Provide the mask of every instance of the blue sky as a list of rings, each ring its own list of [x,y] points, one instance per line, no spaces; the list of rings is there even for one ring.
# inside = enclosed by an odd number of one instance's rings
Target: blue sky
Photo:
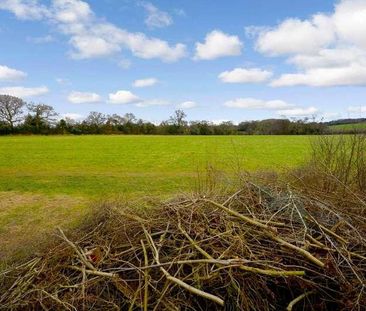
[[[280,117],[296,118],[311,117],[330,119],[366,116],[366,0],[291,0],[255,0],[210,1],[204,0],[149,1],[129,0],[0,0],[0,92],[22,97],[26,100],[53,105],[62,116],[81,118],[91,111],[122,114],[130,112],[146,120],[159,121],[167,118],[178,108],[185,110],[190,120],[231,120],[236,121]]]

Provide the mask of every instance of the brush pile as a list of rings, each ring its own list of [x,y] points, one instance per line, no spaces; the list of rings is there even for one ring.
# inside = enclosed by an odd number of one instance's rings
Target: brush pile
[[[365,204],[363,200],[355,197],[354,201],[350,200],[353,212],[348,214],[346,209],[340,210],[327,201],[277,188],[261,187],[247,181],[239,191],[230,194],[204,196],[194,195],[183,197],[167,202],[145,202],[137,206],[113,202],[101,204],[89,219],[77,230],[66,232],[58,230],[58,237],[47,251],[20,265],[14,266],[1,273],[0,284],[0,309],[5,310],[366,310],[366,275]],[[360,213],[354,213],[356,206]]]

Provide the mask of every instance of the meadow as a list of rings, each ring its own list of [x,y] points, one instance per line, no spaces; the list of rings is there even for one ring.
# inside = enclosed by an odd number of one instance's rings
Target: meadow
[[[356,130],[366,130],[366,122],[362,122],[358,123],[342,124],[334,125],[330,126],[330,129],[335,130],[347,131]]]
[[[0,252],[0,258],[16,252],[20,252],[19,244],[31,246],[30,235],[33,240],[58,225],[67,226],[72,225],[85,214],[90,201],[114,197],[140,198],[147,195],[168,196],[175,193],[194,190],[199,176],[203,176],[208,166],[228,173],[240,170],[271,170],[280,171],[297,166],[305,160],[310,149],[310,137],[306,136],[10,136],[0,138],[0,242],[3,246]]]

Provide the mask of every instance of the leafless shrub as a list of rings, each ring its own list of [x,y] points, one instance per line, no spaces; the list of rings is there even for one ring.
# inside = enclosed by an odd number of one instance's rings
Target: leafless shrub
[[[312,140],[312,152],[311,159],[307,165],[297,171],[295,175],[301,183],[301,188],[337,196],[338,199],[348,199],[352,197],[365,197],[366,193],[366,135],[362,134],[356,134],[354,135],[326,136],[321,136],[317,137]]]

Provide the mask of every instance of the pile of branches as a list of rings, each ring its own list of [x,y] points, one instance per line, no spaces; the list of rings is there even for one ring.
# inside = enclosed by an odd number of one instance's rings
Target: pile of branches
[[[65,232],[58,228],[58,237],[44,253],[26,262],[10,267],[1,273],[0,286],[0,309],[7,310],[352,310],[362,310],[366,304],[366,265],[365,204],[361,199],[358,203],[359,211],[358,215],[337,209],[331,204],[309,195],[297,194],[288,189],[261,187],[247,181],[238,192],[222,195],[191,195],[164,202],[154,202],[147,200],[138,206],[126,203],[110,202],[101,204],[79,229]]]

